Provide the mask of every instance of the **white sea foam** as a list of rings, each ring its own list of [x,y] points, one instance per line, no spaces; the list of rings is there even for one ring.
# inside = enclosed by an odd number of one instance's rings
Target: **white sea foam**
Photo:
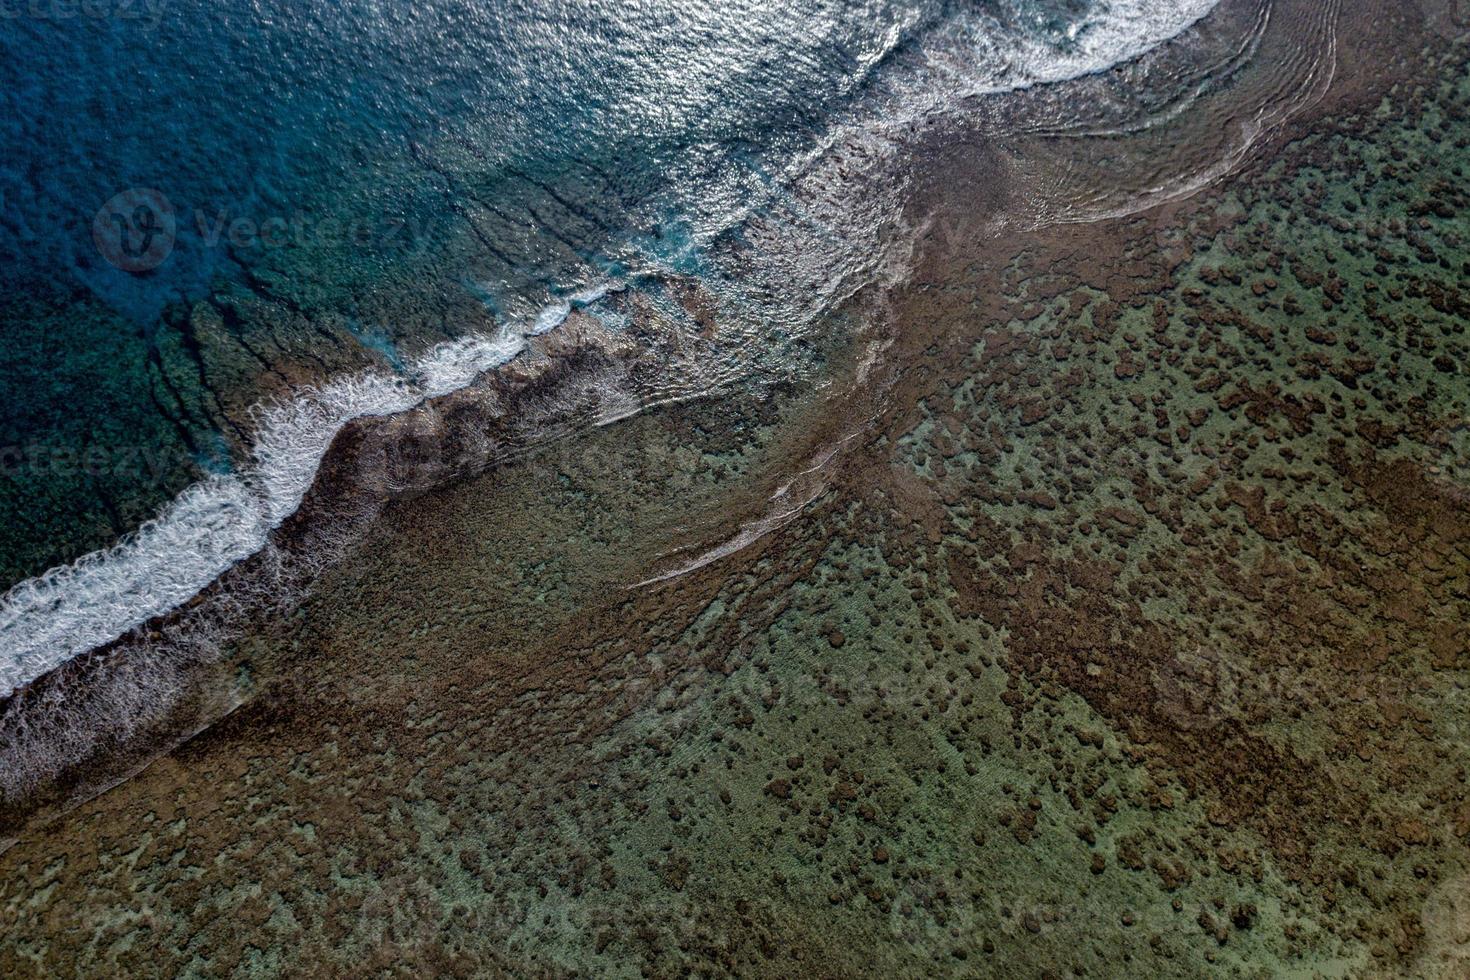
[[[261,550],[271,532],[298,509],[332,440],[352,419],[395,414],[465,386],[523,351],[529,338],[557,327],[575,307],[595,302],[617,285],[603,284],[552,304],[521,329],[442,344],[398,375],[367,374],[336,380],[259,411],[256,446],[237,474],[212,476],[186,490],[155,518],[112,547],[17,585],[0,598],[0,698],[81,653],[115,640],[129,630],[190,600],[230,567]],[[1216,6],[1217,0],[1108,0],[1062,44],[1019,38],[982,15],[958,25],[956,41],[927,51],[917,84],[932,97],[948,99],[976,92],[995,92],[1080,77],[1132,59],[1187,29]]]
[[[0,697],[77,655],[116,639],[132,628],[189,601],[227,569],[263,548],[268,536],[299,508],[333,439],[352,419],[395,414],[468,385],[483,373],[507,362],[526,349],[528,338],[556,328],[575,307],[595,302],[616,286],[602,283],[548,306],[526,329],[507,329],[495,336],[473,336],[436,346],[401,374],[369,373],[338,379],[257,411],[256,441],[247,464],[234,474],[212,476],[186,490],[152,520],[114,546],[14,586],[0,602]]]
[[[928,65],[952,84],[940,87],[945,97],[1004,92],[1031,86],[1074,80],[1131,61],[1187,30],[1217,7],[1220,0],[1101,0],[1082,18],[1060,33],[1024,26],[1025,11],[1014,9],[1013,2],[1002,2],[999,15],[990,8],[964,15],[959,23],[957,43],[939,45],[927,52]]]

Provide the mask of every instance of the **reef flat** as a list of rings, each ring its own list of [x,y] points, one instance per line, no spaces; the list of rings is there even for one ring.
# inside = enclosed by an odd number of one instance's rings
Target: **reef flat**
[[[1007,202],[952,133],[925,146],[914,219],[934,217],[907,282],[853,298],[873,329],[837,334],[813,353],[827,384],[788,383],[670,403],[386,499],[343,560],[321,571],[302,605],[240,643],[228,665],[248,694],[234,713],[119,786],[26,833],[0,857],[5,975],[1066,976],[1463,976],[1470,967],[1470,713],[1470,393],[1464,169],[1470,162],[1470,56],[1425,20],[1348,11],[1341,60],[1360,72],[1231,175],[1196,194],[1113,220],[998,231],[980,212]],[[431,463],[463,456],[437,428]]]

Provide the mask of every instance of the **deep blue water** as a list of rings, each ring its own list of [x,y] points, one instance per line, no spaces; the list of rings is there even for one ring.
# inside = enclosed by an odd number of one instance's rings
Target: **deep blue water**
[[[400,370],[411,347],[493,323],[531,318],[549,302],[647,262],[685,274],[704,274],[710,248],[760,208],[816,231],[768,263],[767,276],[815,294],[861,251],[839,209],[861,216],[872,201],[828,200],[821,221],[802,213],[792,176],[842,119],[900,117],[915,92],[987,91],[1068,77],[1106,66],[1175,33],[1211,6],[1210,0],[1087,0],[690,2],[388,2],[102,0],[80,7],[53,0],[10,0],[0,11],[0,506],[0,587],[100,547],[135,528],[191,482],[242,465],[242,412],[257,384],[293,359],[322,374],[361,361]],[[201,347],[202,322],[240,348],[222,370]]]
[[[148,7],[100,6],[90,13],[47,4],[13,5],[0,24],[0,267],[2,271],[0,368],[0,577],[13,582],[133,527],[198,473],[231,463],[191,388],[200,380],[168,361],[174,322],[221,283],[263,274],[299,307],[345,314],[351,334],[391,361],[398,341],[419,329],[410,314],[389,317],[362,297],[381,291],[385,267],[413,263],[464,231],[463,207],[472,208],[483,253],[435,276],[473,280],[479,297],[505,317],[535,309],[547,290],[575,288],[610,237],[688,235],[657,220],[673,213],[714,222],[740,204],[742,177],[718,174],[736,149],[756,159],[800,144],[899,40],[937,14],[922,5],[493,3],[172,3]],[[697,189],[694,208],[680,209],[670,188]]]

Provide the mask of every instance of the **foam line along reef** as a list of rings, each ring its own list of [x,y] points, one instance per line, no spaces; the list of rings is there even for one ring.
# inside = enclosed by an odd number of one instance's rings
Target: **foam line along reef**
[[[372,373],[338,379],[286,402],[262,406],[258,412],[258,434],[248,462],[238,473],[215,475],[189,488],[157,517],[113,547],[14,586],[0,601],[0,696],[4,696],[74,656],[118,638],[128,630],[185,603],[231,566],[260,550],[270,533],[299,507],[333,438],[353,419],[396,414],[470,384],[483,373],[505,364],[526,349],[528,339],[556,328],[575,306],[591,304],[615,287],[604,282],[553,304],[522,330],[510,326],[496,337],[469,337],[435,347],[401,374]]]

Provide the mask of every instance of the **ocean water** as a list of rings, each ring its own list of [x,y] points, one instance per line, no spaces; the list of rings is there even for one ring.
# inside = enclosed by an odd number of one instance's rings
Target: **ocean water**
[[[1470,143],[1470,50],[1404,5],[1224,0],[1200,22],[1104,71],[1065,66],[1066,17],[1028,28],[1055,57],[1052,81],[995,75],[983,40],[1013,27],[1005,7],[962,8],[915,30],[824,111],[732,149],[731,165],[593,210],[563,184],[522,191],[545,244],[518,292],[497,278],[499,223],[514,229],[513,184],[483,177],[481,142],[432,125],[361,183],[321,189],[335,204],[362,188],[415,187],[444,222],[410,248],[357,251],[317,239],[240,260],[201,294],[148,314],[162,405],[191,409],[193,487],[135,544],[14,594],[8,648],[48,657],[189,593],[218,566],[237,562],[183,609],[0,699],[0,973],[8,976],[357,974],[675,976],[1464,976],[1467,969],[1467,604],[1470,557],[1464,166]],[[104,229],[147,226],[118,261],[146,265],[171,213],[139,193],[104,211]]]
[[[393,413],[465,384],[606,291],[673,275],[700,279],[746,315],[732,367],[691,370],[667,383],[684,394],[737,379],[755,362],[780,373],[780,344],[812,328],[824,310],[881,274],[898,181],[854,195],[832,178],[834,145],[848,167],[883,159],[922,115],[978,97],[1088,76],[1144,54],[1206,16],[1213,0],[1007,0],[992,3],[600,4],[237,3],[77,9],[32,5],[0,23],[5,163],[0,166],[0,259],[6,271],[0,441],[6,456],[0,566],[13,585],[0,603],[0,687],[7,691],[183,602],[255,549],[299,504],[332,437],[352,417]],[[731,247],[745,251],[738,267],[720,266]]]

